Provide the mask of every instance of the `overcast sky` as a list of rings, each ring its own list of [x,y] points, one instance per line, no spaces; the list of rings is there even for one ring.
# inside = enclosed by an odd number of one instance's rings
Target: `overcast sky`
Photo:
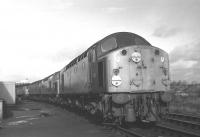
[[[75,57],[81,53],[94,43],[104,37],[112,33],[120,31],[129,31],[140,35],[149,41],[153,45],[163,49],[169,53],[171,65],[171,79],[175,80],[200,81],[200,6],[200,0],[111,0],[37,0],[2,0],[0,3],[0,75],[0,81],[19,81],[28,78],[30,82],[43,78],[59,70]]]

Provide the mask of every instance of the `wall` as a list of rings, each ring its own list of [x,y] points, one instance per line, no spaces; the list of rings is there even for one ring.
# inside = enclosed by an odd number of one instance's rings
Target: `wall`
[[[15,87],[15,83],[13,82],[0,82],[0,99],[3,99],[6,103],[7,104],[11,104],[11,105],[16,103],[16,98]]]

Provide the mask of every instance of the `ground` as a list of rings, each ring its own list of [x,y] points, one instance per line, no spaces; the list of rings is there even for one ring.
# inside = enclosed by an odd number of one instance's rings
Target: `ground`
[[[0,136],[3,137],[107,137],[110,135],[108,134],[103,131],[101,126],[92,123],[84,117],[82,116],[77,115],[76,113],[67,111],[62,108],[54,106],[49,104],[30,101],[25,101],[20,104],[12,108],[11,113],[11,115],[0,123],[1,128],[0,129]]]

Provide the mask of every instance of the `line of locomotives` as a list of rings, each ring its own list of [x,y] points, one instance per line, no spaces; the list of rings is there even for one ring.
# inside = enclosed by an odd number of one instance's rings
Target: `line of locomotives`
[[[41,80],[31,83],[28,87],[28,91],[29,97],[39,100],[44,100],[59,104],[78,108],[88,112],[93,115],[98,115],[101,120],[112,120],[121,123],[140,121],[153,122],[159,121],[161,117],[168,109],[169,98],[166,93],[169,89],[170,78],[169,73],[169,60],[168,55],[165,51],[153,46],[143,38],[136,34],[128,32],[119,32],[110,35],[95,43],[84,52],[73,60],[61,70]]]

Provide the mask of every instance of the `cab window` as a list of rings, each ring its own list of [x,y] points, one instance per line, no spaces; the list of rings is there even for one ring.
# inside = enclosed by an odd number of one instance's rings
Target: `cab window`
[[[99,57],[105,53],[106,53],[116,48],[117,48],[117,43],[115,38],[113,37],[108,39],[107,39],[97,46],[97,56]]]
[[[102,53],[107,52],[113,49],[117,48],[117,46],[116,39],[112,37],[113,38],[110,38],[104,41],[101,46],[101,51],[104,52]]]

